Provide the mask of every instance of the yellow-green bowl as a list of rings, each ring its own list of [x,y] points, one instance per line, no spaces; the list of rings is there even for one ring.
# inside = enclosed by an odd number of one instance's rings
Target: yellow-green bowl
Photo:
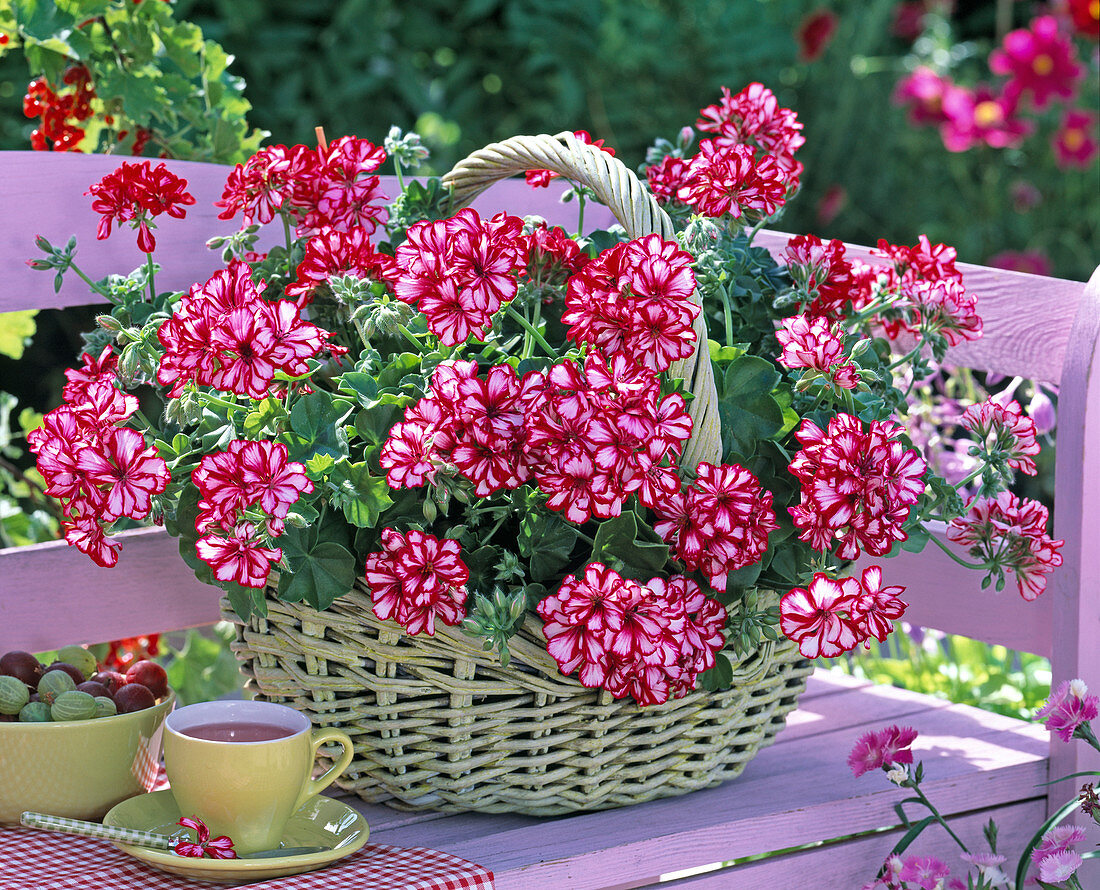
[[[152,789],[157,777],[164,721],[176,702],[172,692],[153,708],[104,718],[56,723],[0,722],[0,823],[17,824],[22,811],[32,811],[98,822],[115,804]]]

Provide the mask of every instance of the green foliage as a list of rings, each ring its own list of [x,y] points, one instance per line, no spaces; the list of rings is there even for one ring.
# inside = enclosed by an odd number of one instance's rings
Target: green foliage
[[[182,645],[178,647],[170,646],[166,669],[169,685],[177,694],[180,706],[234,695],[241,690],[244,681],[229,645],[236,636],[232,623],[220,622],[208,633],[193,629],[188,631]]]
[[[16,360],[22,358],[26,346],[34,336],[36,329],[35,318],[37,314],[37,310],[6,312],[0,315],[0,353]]]
[[[1051,670],[1049,660],[1040,656],[1011,650],[964,637],[926,631],[920,644],[904,632],[896,632],[881,644],[873,642],[870,651],[859,650],[835,662],[835,666],[857,677],[937,696],[958,703],[971,705],[1020,719],[1029,719],[1050,695]]]
[[[173,5],[161,2],[134,3],[129,0],[69,0],[62,2],[11,0],[0,26],[10,39],[0,53],[23,54],[33,77],[42,77],[56,94],[66,93],[65,73],[75,66],[87,68],[96,97],[92,102],[90,119],[69,121],[84,131],[78,147],[86,151],[133,151],[136,139],[148,137],[148,154],[228,163],[244,161],[259,145],[266,133],[249,129],[246,117],[252,106],[243,96],[243,80],[227,71],[231,58],[216,42],[205,39],[198,25],[176,20]]]

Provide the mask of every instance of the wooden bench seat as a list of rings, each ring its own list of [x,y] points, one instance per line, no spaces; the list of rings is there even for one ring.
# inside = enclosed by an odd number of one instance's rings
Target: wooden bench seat
[[[1100,758],[1081,747],[1052,743],[1042,727],[901,690],[879,686],[819,670],[781,735],[752,761],[738,780],[714,789],[625,809],[545,819],[515,816],[411,814],[359,802],[377,842],[435,847],[492,867],[499,888],[644,888],[685,869],[711,869],[659,885],[696,890],[770,888],[856,889],[869,879],[901,833],[894,805],[904,796],[877,772],[855,780],[845,760],[859,735],[895,722],[919,730],[915,754],[926,763],[926,791],[971,848],[984,850],[980,830],[992,814],[1001,826],[1001,851],[1014,856],[1048,811],[1069,795],[1069,784],[1040,788],[1048,777],[1100,767]],[[1001,594],[979,588],[980,579],[932,548],[884,563],[888,584],[906,584],[912,622],[1051,657],[1055,683],[1079,676],[1100,687],[1100,546],[1100,389],[1094,359],[1100,328],[1100,271],[1088,285],[959,264],[985,323],[985,338],[949,353],[956,364],[1060,384],[1055,537],[1065,539],[1063,567],[1052,575],[1048,592],[1035,603],[1024,603],[1011,587]],[[157,528],[123,532],[124,549],[117,569],[104,570],[61,542],[0,551],[0,648],[49,649],[64,645],[209,624],[217,619],[220,590],[199,584],[178,557],[176,543]],[[0,292],[0,312],[84,304],[92,298],[73,275],[55,296],[51,276],[26,269],[35,233],[62,244],[75,232],[81,245],[78,259],[93,276],[134,268],[144,260],[125,233],[96,243],[96,218],[82,192],[117,165],[118,158],[14,152],[0,155],[0,206],[20,208],[0,219],[0,262],[6,277]],[[201,246],[211,234],[229,234],[235,225],[217,220],[213,206],[228,170],[211,165],[170,161],[198,199],[185,221],[158,220],[158,285],[183,289],[211,274],[219,260]],[[553,193],[532,191],[520,182],[499,184],[476,204],[483,213],[496,209],[531,210],[572,227],[573,206],[557,207]],[[942,830],[932,826],[913,851],[959,863],[953,844]],[[760,232],[757,241],[777,254],[787,242],[783,234]],[[598,208],[588,208],[590,223],[606,223]],[[1095,871],[1082,881],[1100,887]]]
[[[665,883],[660,887],[759,890],[796,886],[784,882],[799,861],[813,872],[814,882],[799,886],[848,890],[867,882],[901,834],[894,806],[904,795],[878,772],[855,779],[845,760],[858,735],[894,723],[920,727],[914,754],[924,761],[928,776],[924,787],[966,842],[981,850],[981,828],[995,809],[1004,849],[1020,849],[1045,816],[1047,767],[1048,733],[1039,726],[907,691],[875,685],[827,670],[818,670],[775,743],[755,756],[738,780],[716,788],[623,809],[546,819],[525,816],[401,814],[383,805],[357,805],[371,824],[372,840],[404,846],[425,845],[477,861],[494,871],[498,890],[629,888],[656,886],[660,876],[812,844],[823,845],[800,853],[723,868]],[[941,829],[930,828],[921,839],[919,851],[957,861],[952,842]]]

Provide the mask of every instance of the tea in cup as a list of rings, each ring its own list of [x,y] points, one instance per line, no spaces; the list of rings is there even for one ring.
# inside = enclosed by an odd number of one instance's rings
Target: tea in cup
[[[174,711],[165,721],[164,744],[165,764],[172,792],[182,815],[200,818],[214,836],[227,835],[234,841],[234,849],[241,854],[278,848],[287,821],[304,803],[330,785],[349,765],[353,756],[353,745],[347,734],[335,729],[314,730],[308,717],[291,707],[263,701],[216,701],[190,705]],[[311,778],[318,748],[329,741],[339,743],[344,750],[333,766],[317,779]]]

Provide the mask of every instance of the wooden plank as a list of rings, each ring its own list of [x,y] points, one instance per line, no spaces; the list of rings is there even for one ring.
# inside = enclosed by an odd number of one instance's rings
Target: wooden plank
[[[1084,283],[991,268],[958,262],[966,289],[978,297],[977,310],[983,321],[983,338],[951,348],[947,359],[953,364],[1055,383],[1060,382],[1071,331],[1084,290]],[[756,235],[756,242],[780,258],[791,235],[785,233],[762,231]],[[846,257],[881,264],[866,246],[846,245]]]
[[[1084,307],[1073,333],[1059,405],[1058,455],[1055,485],[1055,536],[1064,539],[1062,568],[1054,572],[1048,594],[1054,608],[1054,638],[1059,642],[1052,657],[1053,688],[1070,679],[1083,678],[1094,693],[1100,692],[1100,588],[1100,547],[1096,546],[1100,533],[1100,371],[1096,349],[1100,336],[1100,268],[1088,284]],[[1100,771],[1100,754],[1081,742],[1066,744],[1052,736],[1051,747],[1052,777],[1088,770]],[[1068,782],[1050,788],[1050,810],[1056,809],[1067,795]],[[1092,886],[1100,886],[1100,861],[1090,861]],[[1088,843],[1100,845],[1100,827],[1090,822]]]
[[[375,834],[378,841],[399,844],[420,843],[476,860],[495,870],[500,890],[554,886],[592,888],[621,883],[627,876],[656,874],[767,852],[781,846],[810,843],[896,824],[897,789],[888,786],[878,774],[854,780],[844,760],[862,727],[812,736],[801,744],[777,744],[757,755],[740,779],[719,788],[621,810],[526,822],[524,817],[489,817],[472,814]],[[946,814],[964,813],[981,806],[998,806],[1019,800],[1023,789],[1031,789],[1046,779],[1045,734],[1039,728],[1009,720],[1011,728],[985,729],[985,713],[961,706],[941,707],[937,704],[911,722],[922,732],[914,750],[927,766],[926,790]],[[874,720],[867,727],[879,729],[880,721]]]
[[[60,540],[26,547],[0,549],[0,652],[12,649],[43,651],[72,643],[97,642],[159,631],[178,630],[219,621],[218,601],[223,591],[199,582],[179,556],[177,542],[158,527],[122,532],[117,537],[124,543],[119,565],[110,570],[95,565],[87,556]]]
[[[95,281],[111,273],[125,273],[145,262],[132,231],[125,226],[103,241],[95,240],[99,216],[91,210],[91,197],[83,195],[89,187],[128,158],[101,155],[23,151],[0,153],[0,206],[20,210],[0,217],[0,265],[6,273],[5,286],[0,291],[0,312],[37,308],[53,308],[102,302],[71,272],[57,295],[53,291],[53,274],[29,269],[26,260],[42,255],[34,245],[34,237],[42,234],[57,246],[76,234],[78,245],[77,264]],[[186,179],[196,201],[182,221],[163,215],[157,218],[155,260],[163,268],[157,277],[158,288],[184,290],[222,267],[220,254],[204,246],[209,238],[237,231],[242,219],[219,220],[213,202],[220,199],[230,167],[206,163],[170,160],[164,162],[170,170]],[[499,184],[472,204],[483,216],[505,210],[518,215],[537,214],[572,231],[576,223],[576,204],[560,204],[560,197],[567,185],[561,180],[544,189],[532,189],[521,180]],[[282,223],[266,225],[258,242],[262,250],[283,241]],[[585,210],[589,228],[607,225],[612,217],[606,208],[592,207]],[[392,197],[398,193],[396,176],[383,176],[382,192]]]
[[[812,875],[813,886],[823,888],[857,888],[872,880],[877,869],[904,832],[898,830],[733,867],[716,870],[693,877],[647,885],[647,890],[772,890],[805,885],[806,876]],[[998,850],[1012,860],[1002,868],[1012,877],[1016,859],[1045,817],[1042,799],[1035,798],[991,811],[985,810],[949,820],[953,829],[972,852],[989,852],[981,830],[992,816],[998,824]],[[964,876],[966,865],[959,857],[959,848],[945,832],[934,826],[925,831],[905,855],[935,856],[949,865],[952,876]],[[623,884],[623,890],[637,884]],[[504,890],[504,885],[498,884],[498,890]]]
[[[860,571],[870,565],[881,565],[885,584],[905,586],[903,599],[910,603],[904,617],[911,624],[957,634],[1023,651],[1050,657],[1052,650],[1053,597],[1049,594],[1029,603],[1022,599],[1010,572],[1004,591],[997,592],[993,587],[981,589],[982,573],[958,564],[930,542],[921,553],[904,552],[890,559],[862,557],[855,566]],[[961,548],[949,542],[941,529],[936,536],[959,557],[970,559]]]

